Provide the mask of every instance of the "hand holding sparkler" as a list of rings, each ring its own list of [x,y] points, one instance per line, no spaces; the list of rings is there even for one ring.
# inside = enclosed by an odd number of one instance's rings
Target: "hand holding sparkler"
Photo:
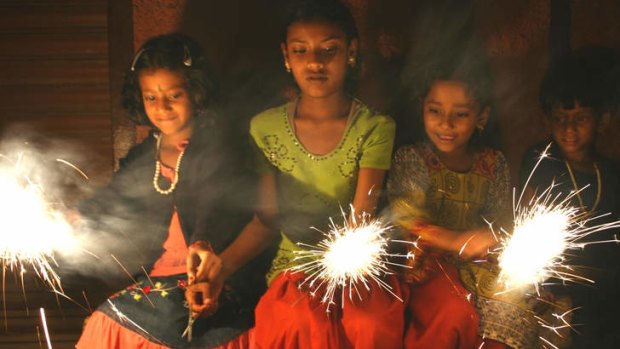
[[[212,315],[217,309],[218,303],[217,301],[224,285],[224,271],[222,259],[216,254],[208,243],[204,241],[198,241],[190,245],[187,258],[188,287],[185,294],[193,317]]]
[[[218,299],[221,292],[221,287],[213,283],[205,282],[199,282],[194,284],[188,285],[185,295],[189,305],[191,313],[191,317],[195,318],[201,316],[210,316],[217,312],[219,304]]]
[[[498,243],[490,229],[483,228],[470,230],[462,232],[454,231],[438,226],[416,221],[411,229],[412,233],[419,238],[418,245],[422,248],[427,246],[455,253],[458,253],[459,257],[465,260],[469,260],[477,258],[485,258],[493,247]]]

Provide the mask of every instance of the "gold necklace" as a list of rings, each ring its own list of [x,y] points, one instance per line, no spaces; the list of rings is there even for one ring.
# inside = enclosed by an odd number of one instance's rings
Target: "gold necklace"
[[[565,158],[565,164],[569,174],[575,193],[579,202],[580,206],[584,212],[588,212],[581,196],[579,193],[581,189],[579,188],[574,175],[572,168],[567,160]],[[591,210],[589,211],[590,213],[595,211],[600,201],[602,189],[602,184],[600,170],[596,162],[593,162],[597,180],[597,191],[596,198]]]
[[[174,170],[174,177],[169,188],[167,189],[163,189],[159,186],[159,182],[160,172],[161,163],[159,159],[159,153],[161,140],[162,136],[161,135],[157,137],[156,152],[155,172],[153,180],[153,185],[155,190],[159,193],[163,195],[168,195],[172,193],[175,189],[179,179],[179,172],[181,161],[185,151],[185,149],[182,150],[178,156]]]

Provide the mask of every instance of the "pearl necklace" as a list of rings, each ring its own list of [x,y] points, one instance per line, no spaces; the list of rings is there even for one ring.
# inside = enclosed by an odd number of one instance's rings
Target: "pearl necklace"
[[[578,193],[582,190],[578,186],[576,179],[574,175],[571,167],[568,161],[566,159],[565,164],[569,174],[576,195],[579,202],[580,206],[584,212],[588,212],[580,194]],[[599,203],[601,198],[602,186],[601,176],[599,168],[595,161],[593,164],[595,170],[597,181],[597,193],[595,201],[589,213],[591,213],[595,211]]]
[[[164,190],[160,188],[159,184],[159,180],[161,169],[161,163],[159,159],[159,152],[161,140],[161,134],[158,138],[157,136],[156,152],[155,173],[153,179],[153,185],[155,190],[159,193],[163,195],[168,195],[172,193],[175,189],[179,179],[179,172],[181,161],[185,151],[185,149],[182,150],[178,156],[174,170],[174,177],[169,188]]]

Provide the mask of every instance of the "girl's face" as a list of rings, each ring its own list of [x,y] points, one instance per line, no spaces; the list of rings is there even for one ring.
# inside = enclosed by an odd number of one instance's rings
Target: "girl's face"
[[[151,70],[144,70],[139,73],[139,82],[146,114],[153,125],[159,129],[165,135],[183,135],[187,133],[187,137],[191,134],[193,113],[193,105],[182,73],[162,68]]]
[[[583,155],[587,155],[591,151],[595,141],[597,131],[602,131],[606,126],[609,120],[609,114],[605,113],[599,119],[593,109],[586,107],[582,107],[579,103],[575,103],[573,109],[565,109],[561,105],[557,105],[552,109],[550,117],[550,123],[552,136],[555,141],[563,152],[564,156],[570,159],[576,159]]]
[[[436,81],[431,87],[424,100],[423,107],[423,118],[426,134],[438,151],[447,155],[464,155],[467,150],[469,141],[477,127],[483,127],[486,123],[489,112],[488,108],[481,112],[477,103],[469,93],[466,85],[459,81],[447,81]]]
[[[282,52],[303,95],[320,98],[344,92],[345,77],[347,72],[347,66],[350,57],[355,57],[357,52],[357,40],[352,40],[349,44],[345,34],[337,25],[319,21],[303,21],[293,23],[288,29],[286,42],[281,45]]]

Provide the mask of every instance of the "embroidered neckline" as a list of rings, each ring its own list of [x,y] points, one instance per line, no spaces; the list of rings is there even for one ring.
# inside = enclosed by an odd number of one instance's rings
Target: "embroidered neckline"
[[[295,131],[293,119],[299,98],[283,107],[283,116],[287,133],[297,147],[312,160],[323,160],[331,157],[343,148],[351,129],[352,124],[362,108],[362,104],[358,99],[354,98],[352,100],[351,105],[347,119],[345,130],[337,145],[330,151],[324,154],[316,154],[309,151],[301,142],[297,136]]]

